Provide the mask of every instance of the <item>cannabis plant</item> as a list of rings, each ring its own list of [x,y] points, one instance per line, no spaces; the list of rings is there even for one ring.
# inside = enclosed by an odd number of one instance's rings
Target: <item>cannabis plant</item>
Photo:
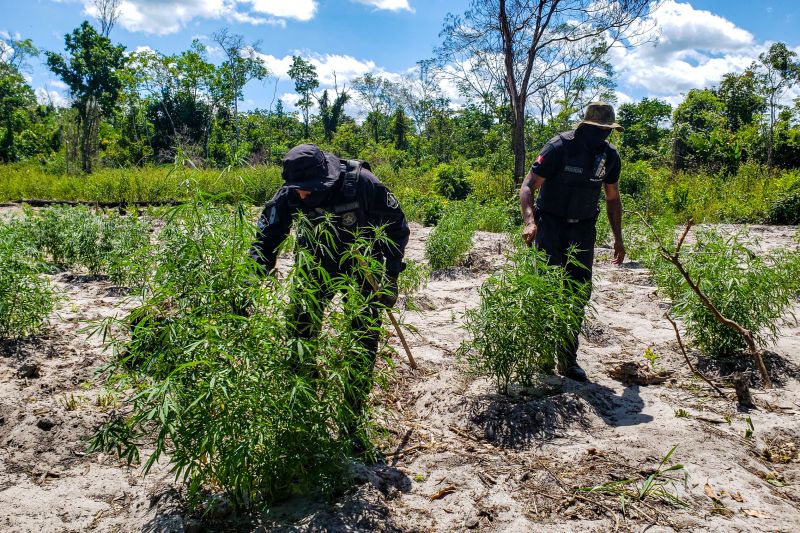
[[[499,272],[491,276],[480,288],[480,306],[467,312],[465,327],[472,338],[462,344],[460,351],[475,372],[492,378],[499,392],[506,394],[511,384],[526,386],[533,385],[538,375],[552,373],[560,350],[580,326],[589,288],[587,284],[576,283],[568,278],[563,267],[548,266],[543,252],[520,245],[507,265]]]
[[[43,274],[46,268],[40,256],[28,234],[26,226],[16,221],[6,223],[0,222],[0,339],[17,338],[37,333],[42,329],[54,307],[56,300],[48,279]]]
[[[445,213],[431,232],[425,245],[425,256],[432,270],[437,270],[461,264],[472,246],[472,238],[476,229],[476,222],[473,216],[472,203],[464,202],[454,202],[449,205]]]
[[[139,289],[147,283],[153,267],[152,246],[150,242],[151,225],[139,217],[135,211],[132,215],[122,216],[112,213],[102,220],[100,237],[98,247],[102,260],[102,268],[109,277],[111,281],[117,285]]]
[[[776,340],[781,321],[800,290],[800,279],[798,267],[800,257],[797,252],[779,252],[761,257],[748,248],[743,234],[725,237],[712,230],[698,232],[696,243],[681,254],[685,268],[702,291],[724,316],[752,331],[757,345],[764,348]],[[685,321],[689,337],[703,352],[713,356],[732,356],[744,350],[746,345],[742,336],[719,322],[682,279],[659,282],[673,301],[673,312]]]
[[[101,324],[98,332],[105,335],[116,355],[108,370],[108,381],[124,398],[122,414],[108,419],[91,440],[93,449],[113,450],[130,462],[138,460],[142,445],[154,450],[144,465],[146,470],[166,454],[179,479],[187,482],[191,503],[197,503],[205,490],[223,490],[235,505],[246,507],[267,504],[297,491],[314,490],[329,491],[346,479],[346,458],[352,453],[352,429],[365,438],[370,433],[369,412],[353,409],[371,389],[373,360],[362,344],[363,336],[381,332],[378,322],[366,311],[375,295],[364,290],[366,279],[382,280],[384,266],[372,258],[373,239],[358,237],[342,259],[353,266],[353,275],[330,276],[304,246],[295,248],[295,265],[283,279],[262,279],[257,265],[246,254],[255,235],[245,207],[226,208],[198,200],[171,212],[161,235],[163,242],[150,290],[126,317]],[[331,229],[325,225],[302,224],[296,229],[305,245],[326,247],[332,240]],[[291,320],[301,310],[325,322],[324,334],[302,338],[295,333],[298,325]]]
[[[27,212],[30,230],[38,248],[52,263],[61,268],[83,266],[92,274],[100,274],[103,264],[102,253],[98,246],[101,229],[101,217],[84,206],[52,206],[36,212],[29,210]]]

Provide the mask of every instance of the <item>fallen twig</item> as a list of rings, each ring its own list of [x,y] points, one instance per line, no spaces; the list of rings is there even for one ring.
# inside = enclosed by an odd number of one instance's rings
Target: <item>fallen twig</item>
[[[689,358],[676,323],[668,313],[665,313],[664,316],[670,323],[674,329],[677,341],[679,345],[680,349],[689,368],[692,373],[703,380],[708,384],[723,398],[727,400],[729,397],[715,384],[702,373],[696,369]]]

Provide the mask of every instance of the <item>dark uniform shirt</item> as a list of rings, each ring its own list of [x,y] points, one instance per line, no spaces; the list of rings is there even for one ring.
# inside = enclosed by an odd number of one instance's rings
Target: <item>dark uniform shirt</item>
[[[340,177],[321,204],[312,208],[304,205],[292,188],[283,186],[266,205],[258,222],[258,237],[251,251],[252,256],[268,270],[275,266],[278,248],[290,231],[293,216],[302,211],[312,222],[324,220],[326,212],[333,215],[333,223],[337,229],[344,230],[335,232],[336,243],[331,255],[318,258],[329,273],[342,270],[339,260],[346,247],[354,239],[353,230],[384,226],[386,236],[391,240],[391,244],[378,243],[377,256],[385,261],[387,274],[397,274],[405,268],[403,259],[410,232],[403,212],[396,197],[367,169],[363,168],[356,184],[354,197],[348,197],[343,190],[344,177]]]
[[[564,156],[564,142],[561,136],[557,135],[545,144],[540,153],[532,165],[531,170],[533,173],[546,179],[551,179],[557,177],[563,169],[564,164],[563,160]],[[619,155],[614,145],[608,144],[606,166],[606,172],[602,182],[609,184],[613,184],[618,182],[620,176],[621,162]],[[584,145],[582,147],[585,151],[587,162],[588,166],[595,155],[603,150],[591,150]],[[578,136],[573,143],[581,143]]]

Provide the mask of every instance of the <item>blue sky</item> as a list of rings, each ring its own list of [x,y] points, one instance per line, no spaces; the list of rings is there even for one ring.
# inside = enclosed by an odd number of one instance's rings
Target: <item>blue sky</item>
[[[334,71],[341,86],[369,70],[391,76],[405,73],[419,60],[432,56],[446,12],[463,13],[468,0],[124,0],[122,16],[110,36],[131,50],[146,46],[164,53],[177,53],[187,48],[195,36],[210,44],[209,35],[224,26],[252,41],[261,40],[262,58],[279,79],[277,93],[290,108],[293,101],[292,86],[285,73],[292,54],[299,54],[315,62],[324,87],[332,84]],[[610,57],[616,69],[620,103],[651,95],[676,103],[689,88],[715,85],[725,72],[744,69],[773,41],[783,41],[800,52],[800,0],[741,1],[737,0],[667,0],[650,20],[660,31],[654,42],[631,50],[616,49]],[[32,38],[40,49],[61,51],[64,35],[86,19],[91,20],[91,0],[0,0],[0,33]],[[64,102],[68,96],[63,86],[40,61],[33,59],[26,73],[41,96],[46,89],[55,101]],[[244,108],[269,107],[276,80],[252,83],[246,88]],[[212,46],[211,60],[221,59]],[[451,86],[444,91],[455,96]]]

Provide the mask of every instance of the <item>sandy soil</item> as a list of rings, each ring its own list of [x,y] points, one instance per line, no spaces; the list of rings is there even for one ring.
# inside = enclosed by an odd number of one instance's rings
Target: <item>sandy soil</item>
[[[384,422],[392,437],[384,447],[387,465],[355,468],[356,486],[331,502],[297,498],[256,517],[214,516],[203,522],[182,512],[182,492],[163,463],[145,477],[113,457],[85,453],[85,441],[110,408],[93,375],[107,357],[97,339],[86,339],[86,322],[118,313],[125,296],[105,281],[63,272],[52,279],[64,295],[47,336],[0,346],[0,530],[9,532],[266,530],[363,531],[666,531],[799,531],[800,519],[800,326],[786,323],[769,359],[776,387],[768,392],[753,384],[758,409],[741,413],[733,402],[721,400],[687,371],[661,302],[645,270],[630,262],[621,268],[610,266],[610,250],[597,248],[593,297],[594,315],[587,321],[579,357],[591,379],[586,385],[552,376],[534,391],[522,391],[514,397],[497,397],[488,381],[468,376],[455,353],[465,333],[459,326],[464,310],[477,305],[477,289],[492,269],[503,263],[505,244],[501,235],[478,233],[468,267],[436,273],[415,299],[420,311],[406,311],[404,319],[420,332],[408,337],[421,370],[414,372],[400,363],[390,389],[379,395],[393,409]],[[674,445],[678,445],[670,462],[683,463],[689,482],[677,475],[667,489],[686,504],[679,508],[648,497],[642,502],[627,502],[624,516],[618,495],[573,490],[633,478],[639,486]],[[643,364],[647,347],[659,356],[657,364],[668,378],[663,383],[648,386],[623,383],[610,376],[622,362]],[[763,249],[792,246],[793,228],[754,227]],[[408,256],[421,261],[429,229],[414,225]],[[730,373],[734,368],[709,368],[709,372]],[[746,439],[747,417],[752,421],[752,435]]]

